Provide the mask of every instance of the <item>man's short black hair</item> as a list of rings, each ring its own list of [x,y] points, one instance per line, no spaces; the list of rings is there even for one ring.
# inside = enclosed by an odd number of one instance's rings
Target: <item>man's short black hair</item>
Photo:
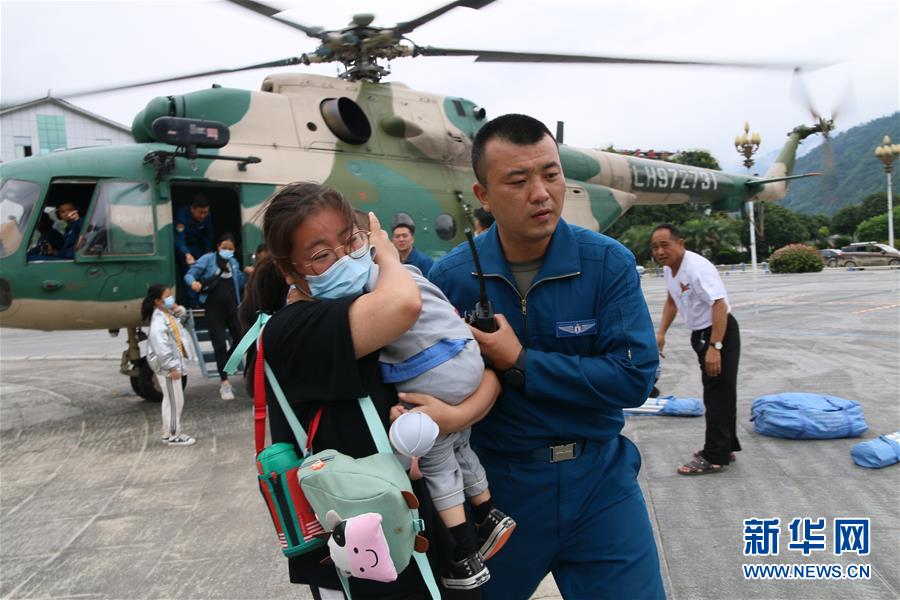
[[[684,239],[679,229],[675,226],[666,222],[655,227],[651,233],[651,238],[657,231],[665,229],[669,231],[671,239],[675,240],[679,240]]]
[[[191,207],[197,207],[206,208],[210,206],[210,202],[206,196],[198,194],[194,196],[191,203]]]
[[[549,136],[556,143],[554,136],[543,123],[527,115],[513,113],[500,116],[486,123],[476,134],[473,143],[471,156],[473,169],[477,180],[482,186],[486,186],[486,176],[483,164],[485,146],[491,140],[497,138],[516,145],[532,145],[541,141],[545,136]]]
[[[402,222],[395,225],[392,229],[392,234],[399,228],[403,227],[408,229],[410,233],[413,237],[415,233],[415,225],[411,223],[406,222]]]
[[[482,208],[477,208],[472,212],[475,218],[483,229],[487,229],[493,224],[495,220],[492,214],[488,212]]]

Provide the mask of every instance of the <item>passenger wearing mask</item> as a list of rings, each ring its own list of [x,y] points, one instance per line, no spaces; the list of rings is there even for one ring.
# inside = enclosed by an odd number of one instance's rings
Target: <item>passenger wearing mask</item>
[[[187,317],[185,309],[175,304],[175,300],[170,288],[162,284],[155,284],[150,286],[142,304],[142,320],[149,320],[149,328],[147,361],[153,371],[161,389],[163,396],[161,407],[162,425],[161,439],[164,444],[175,446],[187,446],[195,444],[195,439],[181,432],[181,418],[184,402],[182,379],[186,374],[185,360],[192,359],[186,333],[182,326]]]
[[[233,390],[224,369],[229,354],[229,350],[226,339],[226,328],[234,345],[241,337],[242,331],[239,323],[237,309],[246,278],[234,256],[236,246],[234,237],[227,233],[220,238],[215,250],[200,257],[188,270],[184,278],[185,283],[199,296],[199,301],[205,310],[209,333],[215,355],[217,367],[221,382],[220,389],[220,397],[224,400],[234,400]]]

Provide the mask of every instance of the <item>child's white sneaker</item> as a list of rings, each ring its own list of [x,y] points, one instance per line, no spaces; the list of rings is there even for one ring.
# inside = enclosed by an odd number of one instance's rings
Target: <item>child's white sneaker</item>
[[[220,398],[223,400],[234,400],[235,396],[234,397],[233,389],[229,381],[223,381],[220,387]]]

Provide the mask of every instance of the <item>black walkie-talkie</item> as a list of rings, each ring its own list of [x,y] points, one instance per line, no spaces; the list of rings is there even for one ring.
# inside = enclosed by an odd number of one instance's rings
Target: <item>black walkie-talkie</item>
[[[481,267],[479,258],[471,230],[467,228],[465,232],[473,258],[479,284],[480,293],[478,301],[473,312],[466,315],[466,319],[467,323],[480,330],[489,333],[495,332],[498,328],[494,316],[494,312],[491,303],[487,297],[484,281],[484,276]]]

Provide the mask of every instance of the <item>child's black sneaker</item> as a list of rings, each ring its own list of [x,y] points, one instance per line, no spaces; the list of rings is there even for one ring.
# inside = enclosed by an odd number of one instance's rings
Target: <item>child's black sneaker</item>
[[[482,557],[478,552],[466,557],[459,561],[452,561],[449,571],[441,579],[444,586],[449,589],[453,589],[468,590],[476,588],[482,585],[490,579],[490,573],[486,566]]]
[[[508,540],[517,525],[514,520],[495,507],[491,509],[488,515],[483,522],[476,524],[476,531],[481,555],[486,561],[494,556],[503,546]]]

